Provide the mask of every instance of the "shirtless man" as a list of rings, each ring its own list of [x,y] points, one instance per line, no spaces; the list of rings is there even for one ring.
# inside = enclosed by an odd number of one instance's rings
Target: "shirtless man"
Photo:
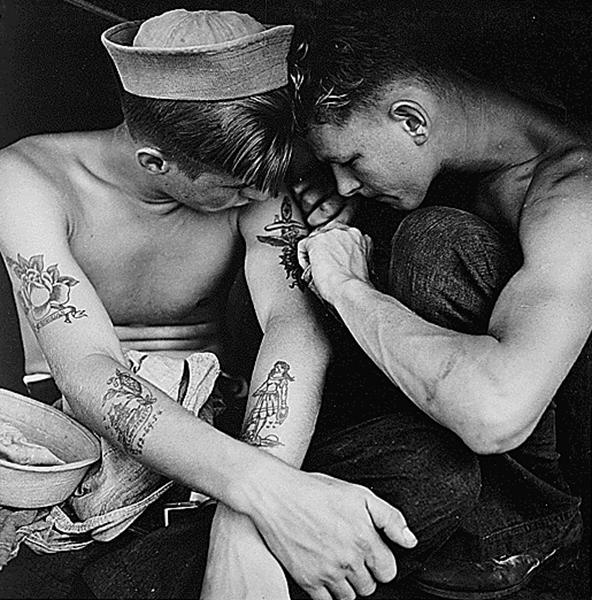
[[[384,538],[410,548],[417,543],[400,512],[367,489],[327,476],[300,471],[318,412],[329,350],[308,294],[298,290],[292,266],[281,259],[306,232],[297,209],[281,186],[290,158],[286,56],[293,27],[264,27],[246,14],[180,10],[139,23],[122,23],[102,36],[122,79],[125,122],[112,130],[35,136],[15,143],[1,152],[0,246],[19,306],[27,373],[51,373],[79,421],[150,468],[183,485],[219,500],[212,528],[203,598],[286,598],[288,593],[283,567],[312,598],[347,598],[373,591],[377,582],[393,579],[397,567]],[[252,377],[253,386],[244,426],[246,443],[227,436],[179,406],[172,398],[131,370],[123,351],[130,348],[182,358],[195,351],[221,352],[220,322],[230,285],[242,263],[263,336]],[[28,551],[29,575],[23,575],[22,552],[0,574],[0,589],[25,597],[56,593],[27,586],[56,583],[55,572],[61,580],[63,554],[34,556]],[[125,424],[109,418],[114,379],[128,381],[128,408],[139,413],[146,397],[150,397],[156,418],[151,423]],[[141,597],[160,584],[157,570],[138,582]],[[286,122],[286,131],[277,137],[269,123]],[[204,545],[201,539],[185,547],[192,553]],[[182,576],[171,565],[167,572],[171,580]],[[258,389],[267,381],[268,391],[262,400]],[[159,547],[160,562],[168,555]]]
[[[406,23],[377,13],[340,15],[314,24],[319,35],[311,34],[300,50],[296,81],[305,80],[298,91],[308,140],[317,157],[331,166],[339,195],[358,199],[362,213],[365,202],[377,201],[410,213],[401,223],[392,240],[390,268],[382,280],[371,277],[371,242],[359,229],[342,224],[321,228],[299,243],[300,264],[310,270],[310,286],[331,305],[360,346],[387,377],[427,416],[459,436],[480,458],[483,487],[480,508],[464,526],[465,541],[440,554],[418,574],[417,582],[424,590],[445,598],[497,598],[514,592],[528,581],[537,567],[566,546],[576,544],[581,531],[578,499],[570,496],[559,475],[551,403],[592,333],[592,152],[583,137],[543,109],[454,68],[454,56],[448,62],[435,40],[422,40],[419,31],[405,37]],[[477,185],[475,197],[455,200],[455,207],[422,206],[429,187],[443,175],[471,176]],[[475,541],[477,553],[467,557],[468,539]]]

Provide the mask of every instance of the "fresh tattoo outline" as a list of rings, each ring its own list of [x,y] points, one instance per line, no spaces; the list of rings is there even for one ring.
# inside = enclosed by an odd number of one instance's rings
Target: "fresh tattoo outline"
[[[132,455],[141,455],[147,434],[152,430],[162,411],[155,406],[156,399],[149,390],[145,389],[140,382],[127,372],[117,369],[114,376],[108,379],[107,384],[111,386],[104,395],[102,401],[103,408],[109,406],[109,410],[103,418],[106,428],[114,432],[119,443]]]
[[[271,235],[258,235],[257,238],[260,242],[277,247],[281,247],[280,262],[286,272],[286,278],[291,279],[290,288],[297,286],[302,290],[306,289],[307,285],[301,280],[302,270],[298,262],[297,253],[297,247],[299,240],[307,236],[308,230],[304,224],[293,218],[292,202],[286,194],[282,201],[280,209],[280,214],[274,216],[274,221],[263,228],[268,232],[279,232],[279,234]]]
[[[288,391],[288,384],[295,380],[289,373],[291,367],[287,362],[279,360],[275,362],[266,379],[252,394],[255,401],[244,422],[240,438],[251,445],[262,447],[284,446],[277,434],[269,432],[263,436],[263,429],[274,429],[284,423],[289,413],[289,409],[287,401]]]
[[[57,264],[50,265],[46,268],[44,264],[44,258],[43,254],[33,255],[28,260],[19,253],[16,260],[6,256],[7,263],[21,283],[21,288],[17,295],[26,315],[29,316],[33,329],[37,332],[44,326],[62,317],[65,323],[71,323],[73,319],[77,319],[88,316],[85,310],[80,310],[70,303],[71,288],[80,283],[77,279],[65,275],[61,275]]]

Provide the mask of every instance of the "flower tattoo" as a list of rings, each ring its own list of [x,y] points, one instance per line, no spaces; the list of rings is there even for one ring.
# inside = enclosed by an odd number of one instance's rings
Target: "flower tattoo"
[[[26,314],[32,319],[32,325],[35,331],[39,331],[43,326],[62,317],[65,323],[72,323],[71,319],[76,319],[88,316],[85,312],[70,304],[70,289],[80,282],[73,277],[61,275],[57,265],[44,266],[44,260],[43,255],[32,255],[28,260],[19,254],[16,261],[7,257],[7,264],[19,279],[22,284],[18,296]]]
[[[307,230],[305,226],[297,220],[293,219],[293,214],[291,202],[288,196],[284,196],[280,210],[281,215],[275,215],[274,222],[264,227],[265,231],[270,232],[278,232],[277,234],[265,236],[256,236],[260,242],[273,246],[281,247],[280,263],[286,272],[286,278],[291,278],[290,288],[297,286],[302,290],[306,289],[307,285],[302,279],[302,269],[298,263],[297,254],[297,247],[298,241],[307,236]]]

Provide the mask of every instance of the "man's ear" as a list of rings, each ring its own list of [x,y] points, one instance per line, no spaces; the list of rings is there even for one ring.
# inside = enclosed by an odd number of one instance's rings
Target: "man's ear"
[[[156,175],[167,173],[170,169],[170,164],[161,151],[153,147],[142,147],[136,151],[136,159],[139,165],[150,173]]]
[[[410,135],[416,145],[421,145],[427,141],[430,131],[430,121],[428,113],[422,105],[412,100],[397,100],[390,105],[389,112],[389,117],[393,120],[400,123],[408,135]]]

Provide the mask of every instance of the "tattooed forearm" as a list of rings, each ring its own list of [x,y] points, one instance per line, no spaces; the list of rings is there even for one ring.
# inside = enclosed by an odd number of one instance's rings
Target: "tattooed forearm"
[[[307,285],[301,280],[302,270],[298,262],[297,255],[297,249],[298,241],[307,236],[307,229],[304,224],[293,218],[291,199],[285,195],[281,205],[281,215],[275,215],[274,222],[265,226],[264,229],[268,232],[275,232],[273,235],[257,236],[258,240],[263,243],[281,248],[280,259],[280,263],[286,272],[286,278],[291,278],[290,288],[297,286],[301,289],[306,289]]]
[[[283,361],[277,361],[264,382],[253,393],[254,403],[249,411],[244,423],[241,436],[242,440],[252,445],[263,447],[272,447],[283,445],[277,434],[268,432],[280,425],[286,420],[289,410],[287,401],[288,391],[288,384],[295,380],[289,373],[290,365]]]
[[[144,388],[140,382],[128,373],[117,369],[116,374],[107,381],[109,388],[103,397],[103,407],[108,407],[108,411],[103,419],[107,428],[115,433],[118,441],[130,454],[135,455],[141,454],[147,435],[154,426],[162,411],[155,406],[156,399],[149,390]]]
[[[61,275],[57,265],[44,266],[44,255],[32,255],[28,260],[19,254],[16,261],[7,257],[7,263],[21,283],[18,296],[25,312],[29,318],[34,331],[39,331],[42,327],[62,317],[65,323],[72,323],[71,319],[76,319],[87,316],[86,311],[78,309],[70,303],[70,289],[79,283],[75,278]]]

